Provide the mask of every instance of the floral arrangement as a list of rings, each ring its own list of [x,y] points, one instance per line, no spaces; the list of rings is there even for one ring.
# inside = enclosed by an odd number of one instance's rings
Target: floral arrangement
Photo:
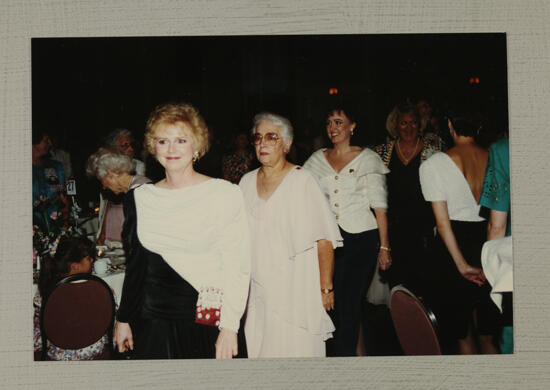
[[[71,207],[59,207],[57,211],[48,212],[52,205],[60,199],[53,200],[42,195],[33,205],[33,269],[36,270],[40,265],[40,259],[48,256],[53,257],[56,252],[58,244],[62,236],[81,236],[86,234],[78,225],[78,220],[81,209],[73,198]]]
[[[59,221],[63,221],[63,213],[57,210],[67,210],[67,204],[66,197],[63,192],[59,192],[52,196],[40,195],[38,199],[33,204],[33,224],[43,231],[48,233],[52,232],[59,233],[61,228]]]

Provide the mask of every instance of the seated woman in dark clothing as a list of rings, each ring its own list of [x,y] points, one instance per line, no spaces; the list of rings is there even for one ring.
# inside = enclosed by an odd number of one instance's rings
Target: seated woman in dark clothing
[[[195,108],[187,104],[166,104],[156,108],[149,117],[144,145],[165,169],[165,178],[154,184],[145,184],[129,192],[124,204],[125,219],[123,237],[127,259],[127,266],[115,335],[119,351],[134,350],[134,357],[141,359],[198,358],[231,358],[245,351],[243,343],[237,336],[248,293],[250,273],[250,248],[248,224],[242,194],[238,186],[224,180],[211,178],[194,171],[193,163],[208,151],[208,131],[203,119]]]
[[[391,286],[401,283],[422,296],[427,285],[427,273],[429,253],[434,236],[435,220],[429,203],[425,201],[422,195],[419,178],[419,166],[434,153],[442,150],[441,140],[436,136],[424,138],[420,132],[420,120],[418,111],[416,106],[409,104],[400,104],[395,107],[388,116],[386,124],[387,131],[393,139],[387,143],[376,146],[374,150],[378,153],[390,171],[387,175],[388,203],[388,228],[392,251],[393,266],[385,273]]]

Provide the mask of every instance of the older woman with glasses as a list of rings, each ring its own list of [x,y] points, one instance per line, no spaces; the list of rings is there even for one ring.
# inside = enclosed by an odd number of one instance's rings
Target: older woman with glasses
[[[145,177],[145,164],[141,161],[135,158],[134,144],[134,140],[131,132],[127,129],[122,128],[118,128],[113,131],[106,136],[105,141],[105,146],[112,149],[119,151],[119,152],[128,156],[134,161],[136,173]]]
[[[333,215],[316,181],[310,173],[285,159],[293,140],[292,126],[286,118],[270,113],[261,113],[255,116],[252,132],[256,154],[261,167],[244,175],[239,185],[243,191],[252,238],[252,262],[250,291],[245,327],[245,333],[249,357],[325,357],[325,340],[331,337],[334,326],[326,311],[334,308],[334,296],[332,283],[334,254],[334,249],[341,244],[341,238]]]

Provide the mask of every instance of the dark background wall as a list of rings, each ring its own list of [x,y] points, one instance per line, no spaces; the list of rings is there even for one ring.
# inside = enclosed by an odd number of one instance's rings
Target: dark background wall
[[[308,129],[315,135],[324,133],[325,107],[334,99],[353,104],[358,118],[358,131],[355,142],[366,146],[384,141],[386,116],[395,104],[405,99],[429,98],[440,111],[460,101],[468,101],[485,113],[493,125],[487,128],[494,133],[508,128],[506,48],[506,34],[436,34],[268,36],[148,37],[124,38],[37,38],[32,40],[32,130],[45,128],[59,136],[63,147],[71,153],[79,188],[91,194],[97,185],[83,177],[85,159],[98,148],[104,135],[117,127],[126,127],[134,133],[140,147],[148,114],[156,105],[170,101],[187,101],[199,107],[221,148],[230,145],[233,133],[250,128],[253,115],[262,110],[273,111],[289,117],[298,135]],[[469,84],[470,77],[479,77],[480,84]],[[338,95],[328,95],[330,87],[338,88]]]

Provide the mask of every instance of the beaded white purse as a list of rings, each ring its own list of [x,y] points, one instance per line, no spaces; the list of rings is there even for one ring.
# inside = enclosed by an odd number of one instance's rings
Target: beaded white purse
[[[199,324],[211,326],[220,326],[221,310],[223,302],[223,289],[212,287],[200,287],[196,308],[196,313],[195,322]]]

